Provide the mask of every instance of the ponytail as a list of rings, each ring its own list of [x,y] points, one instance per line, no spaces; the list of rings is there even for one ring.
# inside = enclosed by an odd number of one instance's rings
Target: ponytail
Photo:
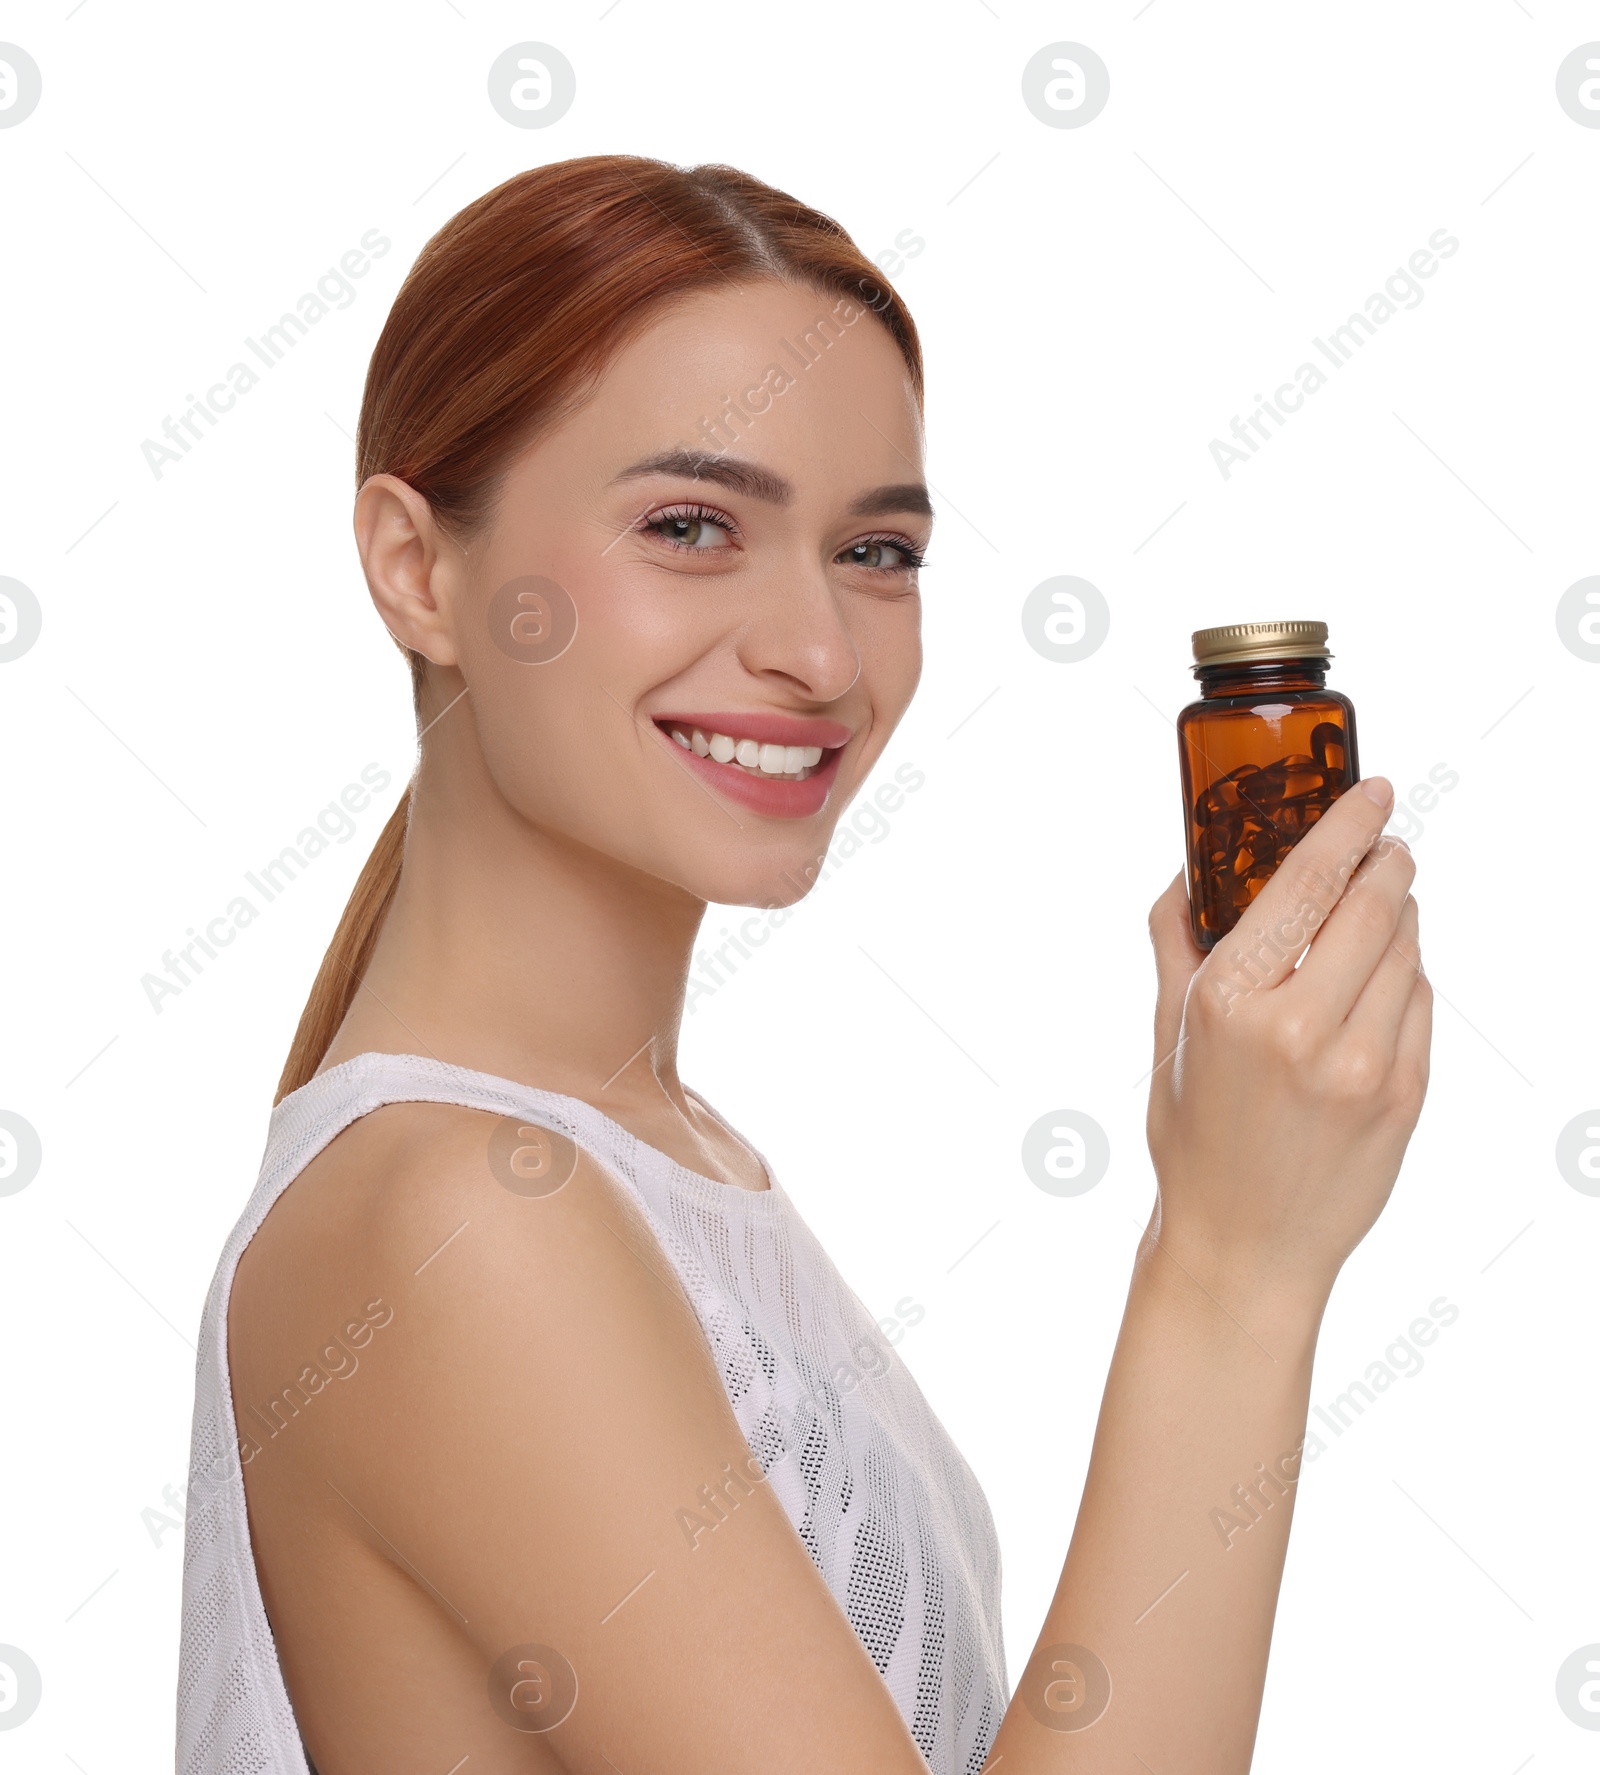
[[[410,805],[409,784],[383,829],[356,882],[302,1012],[279,1084],[275,1103],[311,1080],[339,1029],[361,983],[399,881]]]

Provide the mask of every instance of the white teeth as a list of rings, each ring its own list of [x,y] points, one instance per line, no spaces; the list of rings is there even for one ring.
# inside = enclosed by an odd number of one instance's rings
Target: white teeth
[[[766,776],[795,778],[817,767],[823,758],[824,748],[820,746],[789,746],[715,733],[708,735],[697,728],[688,731],[674,725],[667,730],[679,746],[723,764],[735,762],[749,770]]]

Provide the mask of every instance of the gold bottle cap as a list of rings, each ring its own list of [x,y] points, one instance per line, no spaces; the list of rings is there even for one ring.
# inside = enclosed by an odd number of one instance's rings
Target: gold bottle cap
[[[1328,631],[1326,623],[1319,621],[1285,621],[1234,624],[1200,630],[1192,634],[1193,657],[1196,666],[1288,658],[1332,658],[1327,645]]]

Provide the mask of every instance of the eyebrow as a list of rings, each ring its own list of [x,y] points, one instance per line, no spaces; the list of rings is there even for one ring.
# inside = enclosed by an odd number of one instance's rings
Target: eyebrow
[[[613,479],[613,484],[654,475],[669,475],[712,482],[748,496],[781,506],[791,503],[795,490],[789,481],[749,461],[677,448],[650,456],[620,471]],[[934,515],[927,487],[918,481],[880,486],[863,493],[849,505],[847,515],[865,517],[907,512]]]

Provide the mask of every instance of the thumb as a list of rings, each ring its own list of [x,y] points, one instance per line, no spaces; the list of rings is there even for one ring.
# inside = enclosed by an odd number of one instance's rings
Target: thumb
[[[1184,869],[1180,869],[1150,910],[1149,929],[1159,978],[1154,1024],[1155,1046],[1153,1076],[1170,1060],[1179,1040],[1184,1005],[1189,984],[1207,956],[1194,941],[1189,924],[1189,910]]]

